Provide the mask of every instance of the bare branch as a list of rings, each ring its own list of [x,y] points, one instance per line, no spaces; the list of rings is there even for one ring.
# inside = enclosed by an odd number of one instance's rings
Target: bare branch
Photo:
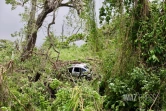
[[[73,5],[69,4],[60,4],[60,7],[66,7],[75,8]]]
[[[73,8],[77,8],[75,7],[74,6],[72,2],[72,0],[70,0],[70,1],[65,3],[61,3],[59,7],[68,7]]]
[[[160,90],[159,90],[155,99],[150,107],[150,110],[152,110],[152,108],[156,101],[159,96],[160,92]]]
[[[47,34],[50,39],[49,38],[50,42],[50,47],[48,48],[48,52],[51,48],[52,46],[54,50],[54,51],[58,53],[57,60],[55,61],[58,61],[60,52],[55,49],[55,45],[54,44],[51,36],[50,35],[50,29],[51,25],[55,24],[55,11],[57,10],[54,10],[53,13],[53,18],[51,23],[49,23],[47,30]]]
[[[62,37],[61,38],[63,43],[64,39],[64,21],[62,27],[62,31],[61,35]]]
[[[52,22],[48,24],[47,33],[50,38],[50,29],[51,25],[55,24],[55,9],[53,12],[53,17]]]

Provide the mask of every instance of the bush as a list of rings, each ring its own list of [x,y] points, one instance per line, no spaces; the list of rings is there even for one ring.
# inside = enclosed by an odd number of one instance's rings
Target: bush
[[[60,111],[92,111],[101,110],[102,106],[102,99],[98,93],[90,88],[89,86],[76,86],[73,88],[63,88],[59,90],[58,91],[56,95],[56,99],[53,101],[52,108],[53,111],[55,110]]]
[[[164,96],[165,98],[165,93],[164,93],[166,90],[164,87],[166,87],[166,85],[162,82],[166,80],[165,70],[161,70],[160,72],[156,73],[148,72],[148,70],[143,68],[135,67],[132,72],[128,73],[126,77],[124,78],[119,77],[113,78],[108,80],[109,93],[106,98],[104,103],[104,107],[108,109],[117,110],[147,110],[149,109],[160,110],[164,107],[165,103],[164,100],[165,102]]]

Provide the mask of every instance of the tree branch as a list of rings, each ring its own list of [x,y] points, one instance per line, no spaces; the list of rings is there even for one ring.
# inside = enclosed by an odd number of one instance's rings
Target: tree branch
[[[49,23],[47,30],[47,34],[50,39],[50,47],[48,48],[48,52],[51,48],[52,46],[54,50],[54,51],[58,53],[57,60],[55,61],[58,61],[59,56],[60,52],[55,49],[55,45],[54,44],[51,36],[50,35],[50,29],[51,25],[55,24],[55,11],[57,10],[54,10],[53,13],[53,18],[51,23]]]
[[[70,4],[66,3],[62,3],[62,5],[61,3],[59,7],[67,7],[74,8],[74,6]]]
[[[160,92],[160,90],[159,90],[155,99],[150,107],[149,111],[150,110],[152,110],[152,108],[156,101],[159,96]]]
[[[74,8],[74,6],[72,4],[72,0],[69,1],[65,3],[61,3],[59,7],[69,7]]]

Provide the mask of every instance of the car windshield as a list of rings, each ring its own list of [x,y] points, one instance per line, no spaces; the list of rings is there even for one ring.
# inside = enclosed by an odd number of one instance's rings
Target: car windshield
[[[82,71],[85,72],[86,70],[82,68]]]

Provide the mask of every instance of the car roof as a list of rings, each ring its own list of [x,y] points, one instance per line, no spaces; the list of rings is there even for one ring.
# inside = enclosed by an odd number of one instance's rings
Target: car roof
[[[72,64],[71,68],[72,67],[78,67],[83,68],[87,68],[87,64],[83,63],[79,64]]]

